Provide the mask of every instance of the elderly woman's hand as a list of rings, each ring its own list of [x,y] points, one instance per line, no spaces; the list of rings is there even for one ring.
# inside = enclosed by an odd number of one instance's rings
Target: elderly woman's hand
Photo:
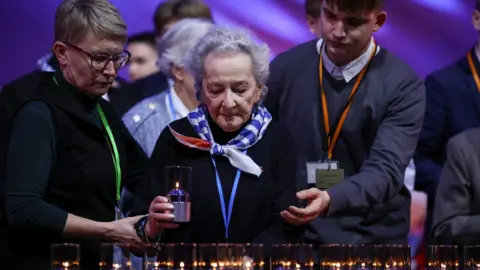
[[[150,238],[155,238],[161,233],[164,228],[169,228],[171,229],[178,228],[179,225],[172,222],[175,217],[171,212],[174,208],[174,207],[169,201],[166,197],[161,196],[157,196],[151,203],[149,209],[149,219],[146,226],[145,231],[146,235]]]

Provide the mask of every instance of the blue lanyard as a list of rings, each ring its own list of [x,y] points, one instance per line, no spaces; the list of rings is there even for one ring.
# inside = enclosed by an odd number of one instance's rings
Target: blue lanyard
[[[176,116],[174,108],[174,104],[173,103],[171,91],[172,91],[174,90],[169,90],[169,93],[167,94],[168,98],[169,105],[170,109],[170,113],[171,115],[172,121],[176,120]]]
[[[220,199],[220,203],[225,227],[225,237],[227,241],[228,239],[229,223],[230,223],[233,206],[236,193],[238,186],[241,173],[241,170],[238,169],[235,177],[234,182],[231,193],[228,206],[228,212],[226,212],[225,200],[224,197],[223,190],[220,178],[218,172],[217,168],[216,163],[213,157],[211,157],[214,166],[216,178],[216,182],[219,195]],[[243,152],[246,153],[246,151]]]

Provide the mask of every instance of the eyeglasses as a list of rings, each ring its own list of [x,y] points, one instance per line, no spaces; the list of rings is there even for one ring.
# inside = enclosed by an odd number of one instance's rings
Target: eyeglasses
[[[118,54],[111,55],[104,53],[90,53],[74,45],[67,42],[62,42],[72,48],[73,48],[89,57],[91,62],[91,66],[94,70],[99,71],[103,71],[111,61],[112,61],[116,70],[122,69],[127,64],[131,57],[131,53],[126,50]]]

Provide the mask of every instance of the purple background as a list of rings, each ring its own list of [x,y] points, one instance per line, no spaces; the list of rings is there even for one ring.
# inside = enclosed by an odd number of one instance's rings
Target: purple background
[[[387,0],[388,22],[376,36],[378,43],[406,61],[422,76],[447,64],[464,55],[469,48],[479,39],[471,24],[471,16],[474,0]],[[1,0],[0,5],[0,55],[1,59],[0,86],[21,75],[34,70],[38,58],[49,52],[53,41],[53,26],[55,9],[61,0],[17,0],[13,1]],[[303,6],[304,0],[205,0],[212,8],[216,23],[245,26],[254,30],[260,38],[269,44],[274,54],[283,51],[313,37],[307,30]],[[152,29],[152,17],[159,0],[113,0],[112,2],[117,6],[128,24],[130,34]]]

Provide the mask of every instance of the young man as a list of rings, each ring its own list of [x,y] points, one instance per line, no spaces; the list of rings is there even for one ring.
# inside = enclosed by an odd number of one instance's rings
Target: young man
[[[310,223],[306,239],[317,243],[372,244],[406,244],[408,240],[410,195],[404,184],[404,172],[414,152],[423,117],[425,93],[423,84],[410,67],[376,44],[372,34],[380,29],[387,19],[382,0],[359,0],[355,1],[323,0],[320,21],[323,39],[307,42],[279,55],[271,64],[271,74],[268,85],[270,92],[265,103],[276,120],[289,127],[295,138],[299,155],[297,179],[299,189],[305,189],[308,183],[319,187],[299,192],[298,197],[310,203],[303,209],[292,206],[281,213],[287,221],[296,224]]]
[[[129,77],[131,81],[135,81],[139,79],[147,77],[159,71],[157,64],[158,56],[156,45],[155,35],[152,33],[145,32],[147,33],[141,33],[130,37],[127,43],[127,49],[132,55],[129,64],[128,69],[129,73]]]
[[[417,172],[415,188],[426,193],[428,198],[427,220],[425,226],[425,244],[430,243],[428,238],[431,224],[437,186],[446,158],[446,148],[448,140],[457,134],[474,127],[480,127],[480,80],[475,79],[480,75],[480,45],[475,45],[459,60],[448,66],[427,76],[425,83],[426,87],[426,108],[423,125],[415,155],[415,160]],[[473,26],[480,34],[480,0],[476,0],[476,8],[474,8],[472,18]]]

